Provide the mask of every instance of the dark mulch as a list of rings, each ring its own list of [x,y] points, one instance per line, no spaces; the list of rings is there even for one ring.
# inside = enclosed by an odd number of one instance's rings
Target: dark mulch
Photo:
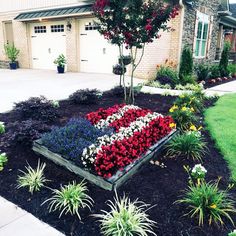
[[[236,80],[236,77],[231,77],[233,78],[229,78],[226,80],[220,81],[216,81],[215,83],[211,83],[208,81],[205,85],[204,83],[204,87],[205,89],[217,86],[223,84],[234,81]]]
[[[162,153],[156,155],[156,159],[164,163],[168,167],[163,169],[158,166],[150,164],[144,165],[139,172],[118,190],[119,194],[125,193],[133,200],[137,198],[149,204],[156,206],[149,211],[151,219],[157,221],[157,227],[155,231],[157,235],[168,236],[224,236],[234,228],[227,222],[224,228],[220,228],[213,226],[198,227],[197,221],[183,216],[186,211],[186,206],[173,204],[178,198],[178,197],[187,186],[188,179],[186,174],[183,169],[183,165],[195,166],[193,162],[179,159],[177,160],[165,160]],[[42,191],[31,196],[27,191],[22,189],[18,190],[15,187],[19,169],[23,170],[27,163],[36,167],[39,158],[47,164],[46,171],[46,177],[53,181],[48,184],[50,188],[59,188],[61,184],[66,184],[74,180],[81,181],[81,179],[63,168],[56,165],[42,157],[37,155],[29,149],[21,147],[10,148],[1,151],[7,151],[9,157],[9,161],[3,172],[0,172],[0,195],[13,202],[45,222],[56,228],[67,235],[82,236],[99,236],[99,224],[91,214],[99,213],[101,209],[107,210],[106,201],[113,198],[114,194],[88,183],[89,193],[95,202],[92,212],[85,210],[81,210],[82,221],[80,222],[76,217],[64,216],[59,219],[57,213],[49,213],[45,206],[41,206],[41,203],[50,196],[51,191],[45,187]],[[208,171],[208,180],[215,180],[219,176],[223,176],[221,184],[225,189],[229,181],[229,171],[225,162],[222,156],[216,149],[213,142],[206,131],[204,136],[208,142],[209,152],[205,157],[204,164]],[[102,99],[100,104],[83,106],[69,104],[68,101],[63,101],[60,108],[61,118],[58,123],[63,123],[70,118],[74,116],[84,115],[88,112],[93,111],[100,107],[108,107],[120,102],[120,98],[105,95]],[[148,108],[166,114],[173,102],[174,98],[169,96],[149,95],[139,94],[136,101],[137,105]],[[0,120],[7,122],[14,121],[15,114],[13,112],[6,114],[0,114]],[[232,192],[236,199],[236,191]],[[236,223],[236,218],[233,219]]]

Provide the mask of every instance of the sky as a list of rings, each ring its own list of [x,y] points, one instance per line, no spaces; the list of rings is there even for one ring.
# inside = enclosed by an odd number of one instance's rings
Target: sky
[[[236,0],[229,0],[230,3],[236,3]]]

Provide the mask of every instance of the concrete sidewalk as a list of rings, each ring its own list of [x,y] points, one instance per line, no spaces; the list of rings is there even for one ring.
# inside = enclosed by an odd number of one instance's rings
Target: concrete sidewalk
[[[32,215],[21,209],[20,208],[1,197],[0,198],[0,236],[64,236],[64,234],[63,234],[46,224],[36,218]]]

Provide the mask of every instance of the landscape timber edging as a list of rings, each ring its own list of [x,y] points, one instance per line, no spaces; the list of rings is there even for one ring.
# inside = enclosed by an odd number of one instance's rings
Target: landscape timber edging
[[[133,175],[137,172],[137,171],[144,163],[149,161],[157,151],[158,151],[176,134],[176,130],[174,130],[165,137],[160,140],[147,151],[143,156],[124,168],[124,171],[119,171],[109,179],[105,179],[86,170],[76,165],[72,162],[62,157],[62,156],[51,151],[43,145],[40,139],[35,141],[33,144],[33,149],[36,153],[40,154],[57,164],[66,168],[70,171],[81,177],[106,190],[112,191],[118,188],[124,183]]]

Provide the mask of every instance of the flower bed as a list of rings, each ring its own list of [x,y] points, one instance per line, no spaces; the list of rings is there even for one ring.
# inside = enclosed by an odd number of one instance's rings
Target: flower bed
[[[105,189],[113,189],[125,181],[128,177],[134,173],[142,163],[150,159],[155,151],[159,149],[163,144],[167,142],[174,132],[173,127],[173,119],[168,116],[165,117],[160,114],[136,106],[128,105],[117,105],[107,109],[100,109],[95,112],[87,114],[87,120],[79,120],[79,125],[73,119],[64,127],[60,128],[56,128],[50,133],[43,135],[41,140],[36,141],[33,149],[37,152],[42,154],[57,163],[66,167],[76,173]],[[92,122],[89,126],[88,121]]]

